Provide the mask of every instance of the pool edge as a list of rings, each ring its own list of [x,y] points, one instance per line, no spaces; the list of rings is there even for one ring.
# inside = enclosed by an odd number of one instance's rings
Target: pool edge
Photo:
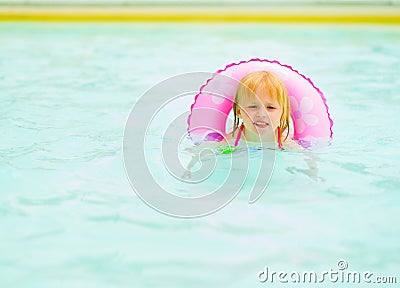
[[[43,6],[0,6],[0,22],[21,21],[54,22],[167,22],[185,23],[189,22],[220,23],[231,22],[246,23],[329,23],[390,24],[400,25],[400,6],[338,6],[295,6],[249,7],[137,7],[97,7],[77,6],[65,7]]]

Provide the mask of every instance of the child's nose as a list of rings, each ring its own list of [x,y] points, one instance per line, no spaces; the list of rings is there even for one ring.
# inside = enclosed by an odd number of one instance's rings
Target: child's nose
[[[261,107],[262,108],[258,109],[257,114],[257,116],[265,117],[269,117],[267,116],[269,115],[267,110],[265,108]]]

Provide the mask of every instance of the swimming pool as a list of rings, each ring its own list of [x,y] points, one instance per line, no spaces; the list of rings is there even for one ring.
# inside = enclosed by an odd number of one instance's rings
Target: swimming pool
[[[280,283],[259,283],[256,275],[266,266],[275,271],[294,271],[314,270],[318,273],[335,267],[339,260],[347,261],[351,270],[370,271],[377,275],[396,276],[399,282],[399,224],[400,193],[398,140],[400,67],[400,31],[398,26],[329,26],[258,24],[187,24],[83,24],[3,23],[0,27],[0,132],[0,204],[2,235],[0,242],[0,284],[5,287],[237,287],[285,286]],[[268,189],[255,204],[249,205],[244,192],[222,210],[206,217],[188,220],[168,217],[151,209],[134,194],[126,178],[122,158],[122,141],[124,125],[131,108],[145,91],[160,81],[177,74],[195,71],[213,72],[229,63],[256,57],[274,59],[289,64],[311,78],[326,95],[334,123],[332,144],[317,151],[319,175],[325,181],[309,178],[305,156],[297,153],[277,153],[276,165]],[[356,285],[341,283],[345,288]],[[311,284],[295,284],[302,288]],[[326,282],[323,287],[336,285]]]

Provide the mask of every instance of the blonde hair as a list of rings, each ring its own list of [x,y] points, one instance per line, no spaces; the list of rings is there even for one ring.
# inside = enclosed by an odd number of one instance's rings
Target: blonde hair
[[[285,85],[281,79],[271,72],[265,71],[257,71],[248,74],[241,79],[237,89],[233,106],[234,120],[232,136],[239,127],[239,118],[237,115],[240,103],[244,100],[252,99],[256,98],[256,91],[260,88],[263,93],[267,93],[272,98],[277,100],[283,111],[280,120],[279,128],[277,136],[279,140],[281,136],[286,130],[286,134],[285,141],[289,135],[290,105],[288,95]]]

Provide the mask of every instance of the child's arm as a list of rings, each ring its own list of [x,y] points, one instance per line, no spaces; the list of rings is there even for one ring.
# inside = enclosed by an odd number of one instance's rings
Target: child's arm
[[[326,179],[318,175],[319,169],[317,164],[318,156],[312,152],[308,152],[307,155],[310,158],[305,158],[305,162],[306,162],[309,168],[307,175],[314,180],[316,180],[325,181]]]
[[[199,162],[199,155],[193,155],[191,160],[186,168],[186,169],[183,175],[182,176],[183,179],[190,179],[191,177],[191,170],[196,163]]]
[[[319,171],[317,163],[318,158],[316,154],[311,151],[309,151],[304,148],[300,145],[294,140],[290,138],[288,138],[284,143],[284,148],[286,148],[291,151],[300,152],[304,152],[304,154],[308,157],[304,159],[308,167],[308,169],[301,169],[293,167],[289,169],[291,170],[289,171],[295,171],[300,172],[310,177],[311,179],[316,180],[325,181],[325,178],[322,177],[318,175]]]
[[[190,179],[191,177],[191,170],[198,162],[202,161],[207,160],[207,157],[212,154],[211,150],[214,150],[217,145],[214,143],[203,143],[198,146],[191,148],[185,149],[188,151],[193,154],[191,160],[188,164],[186,168],[186,170],[182,176],[183,179]],[[206,151],[202,153],[201,154],[202,151]]]
[[[319,173],[319,169],[317,163],[318,158],[316,154],[310,151],[308,151],[304,150],[304,155],[306,156],[304,159],[308,167],[308,169],[299,168],[295,167],[289,167],[288,166],[287,171],[293,174],[295,172],[301,173],[306,175],[312,179],[316,181],[326,181],[326,179],[318,175]]]

